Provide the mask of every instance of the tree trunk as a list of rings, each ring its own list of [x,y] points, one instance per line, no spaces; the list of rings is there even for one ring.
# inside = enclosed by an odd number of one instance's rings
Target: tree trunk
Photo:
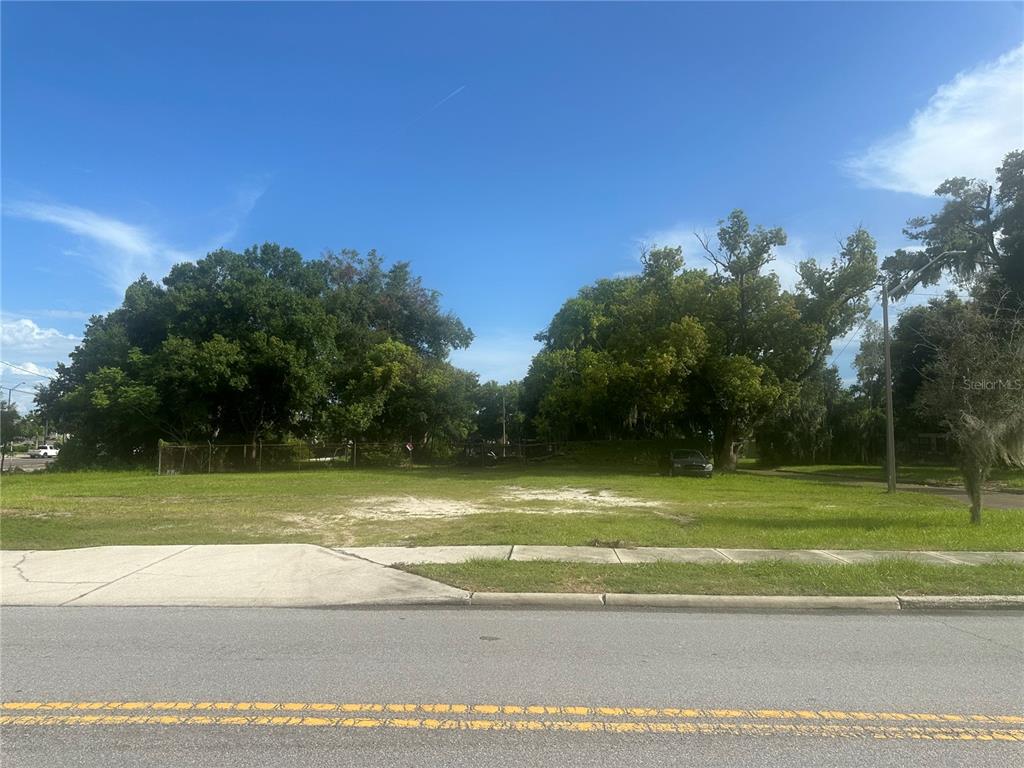
[[[971,505],[970,512],[970,520],[973,525],[981,525],[982,499],[982,487],[984,474],[979,468],[968,463],[964,463],[962,466],[965,482],[965,487],[969,497]]]
[[[723,426],[720,442],[717,448],[715,459],[715,469],[719,471],[732,472],[736,470],[738,457],[736,450],[737,444],[735,438],[736,434],[734,421],[730,418],[727,418]]]

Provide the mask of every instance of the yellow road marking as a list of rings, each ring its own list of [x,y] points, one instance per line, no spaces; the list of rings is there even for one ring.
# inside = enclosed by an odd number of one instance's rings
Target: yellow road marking
[[[516,705],[433,703],[350,703],[163,701],[73,701],[28,702],[0,702],[0,711],[26,711],[37,712],[109,710],[148,711],[313,712],[456,715],[540,715],[582,717],[611,717],[727,720],[872,721],[977,724],[1024,725],[1024,716],[1003,714],[995,715],[845,711],[839,710],[725,709]]]
[[[854,725],[827,723],[802,723],[796,724],[733,722],[669,722],[495,719],[459,719],[291,716],[285,715],[191,715],[172,714],[154,715],[122,714],[34,715],[0,715],[0,725],[17,726],[180,725],[249,726],[289,726],[369,729],[382,728],[417,730],[526,731],[557,731],[579,733],[713,735],[720,734],[764,736],[777,735],[841,738],[899,739],[957,741],[1024,742],[1024,730],[926,726]]]

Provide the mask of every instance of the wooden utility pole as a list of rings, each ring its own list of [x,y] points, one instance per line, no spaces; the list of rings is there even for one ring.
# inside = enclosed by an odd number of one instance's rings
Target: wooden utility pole
[[[505,458],[506,454],[507,437],[506,432],[506,399],[504,393],[502,396],[502,457]]]
[[[895,445],[891,361],[889,321],[889,295],[887,281],[883,280],[882,285],[882,297],[884,348],[884,377],[886,408],[886,466],[887,490],[890,494],[896,491]]]

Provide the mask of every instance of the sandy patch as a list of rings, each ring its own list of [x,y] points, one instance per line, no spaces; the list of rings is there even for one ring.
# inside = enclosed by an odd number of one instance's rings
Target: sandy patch
[[[494,508],[475,503],[442,498],[404,496],[379,496],[358,498],[353,500],[346,510],[350,516],[363,519],[384,520],[396,520],[412,518],[455,518],[474,514],[498,511]]]
[[[567,487],[556,489],[526,489],[515,485],[498,489],[496,497],[488,501],[465,501],[433,497],[420,497],[408,495],[363,497],[352,500],[346,511],[352,517],[376,520],[427,519],[457,518],[480,513],[509,512],[544,515],[559,514],[586,514],[605,513],[615,508],[652,509],[665,507],[664,503],[622,495],[612,491]]]
[[[622,495],[614,491],[567,487],[556,489],[529,489],[516,486],[510,486],[502,490],[505,498],[512,501],[527,502],[537,501],[571,505],[570,511],[603,511],[609,508],[627,507],[632,508],[660,508],[666,506],[663,502]]]

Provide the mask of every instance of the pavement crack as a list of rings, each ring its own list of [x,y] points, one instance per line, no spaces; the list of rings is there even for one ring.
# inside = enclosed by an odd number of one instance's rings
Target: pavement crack
[[[965,629],[936,616],[927,616],[928,619],[945,627],[962,633],[1004,649],[1011,651],[1016,655],[1024,657],[1024,652],[1021,648],[1006,644],[980,634]]]
[[[31,579],[28,578],[22,570],[22,568],[28,555],[32,553],[32,551],[23,553],[18,561],[13,564],[13,568],[20,578],[27,583],[33,583]]]
[[[149,563],[108,582],[102,584],[75,597],[60,604],[61,607],[81,599],[94,592],[109,586],[128,577],[183,553],[193,548],[196,545],[190,545],[182,549],[157,560]]]

